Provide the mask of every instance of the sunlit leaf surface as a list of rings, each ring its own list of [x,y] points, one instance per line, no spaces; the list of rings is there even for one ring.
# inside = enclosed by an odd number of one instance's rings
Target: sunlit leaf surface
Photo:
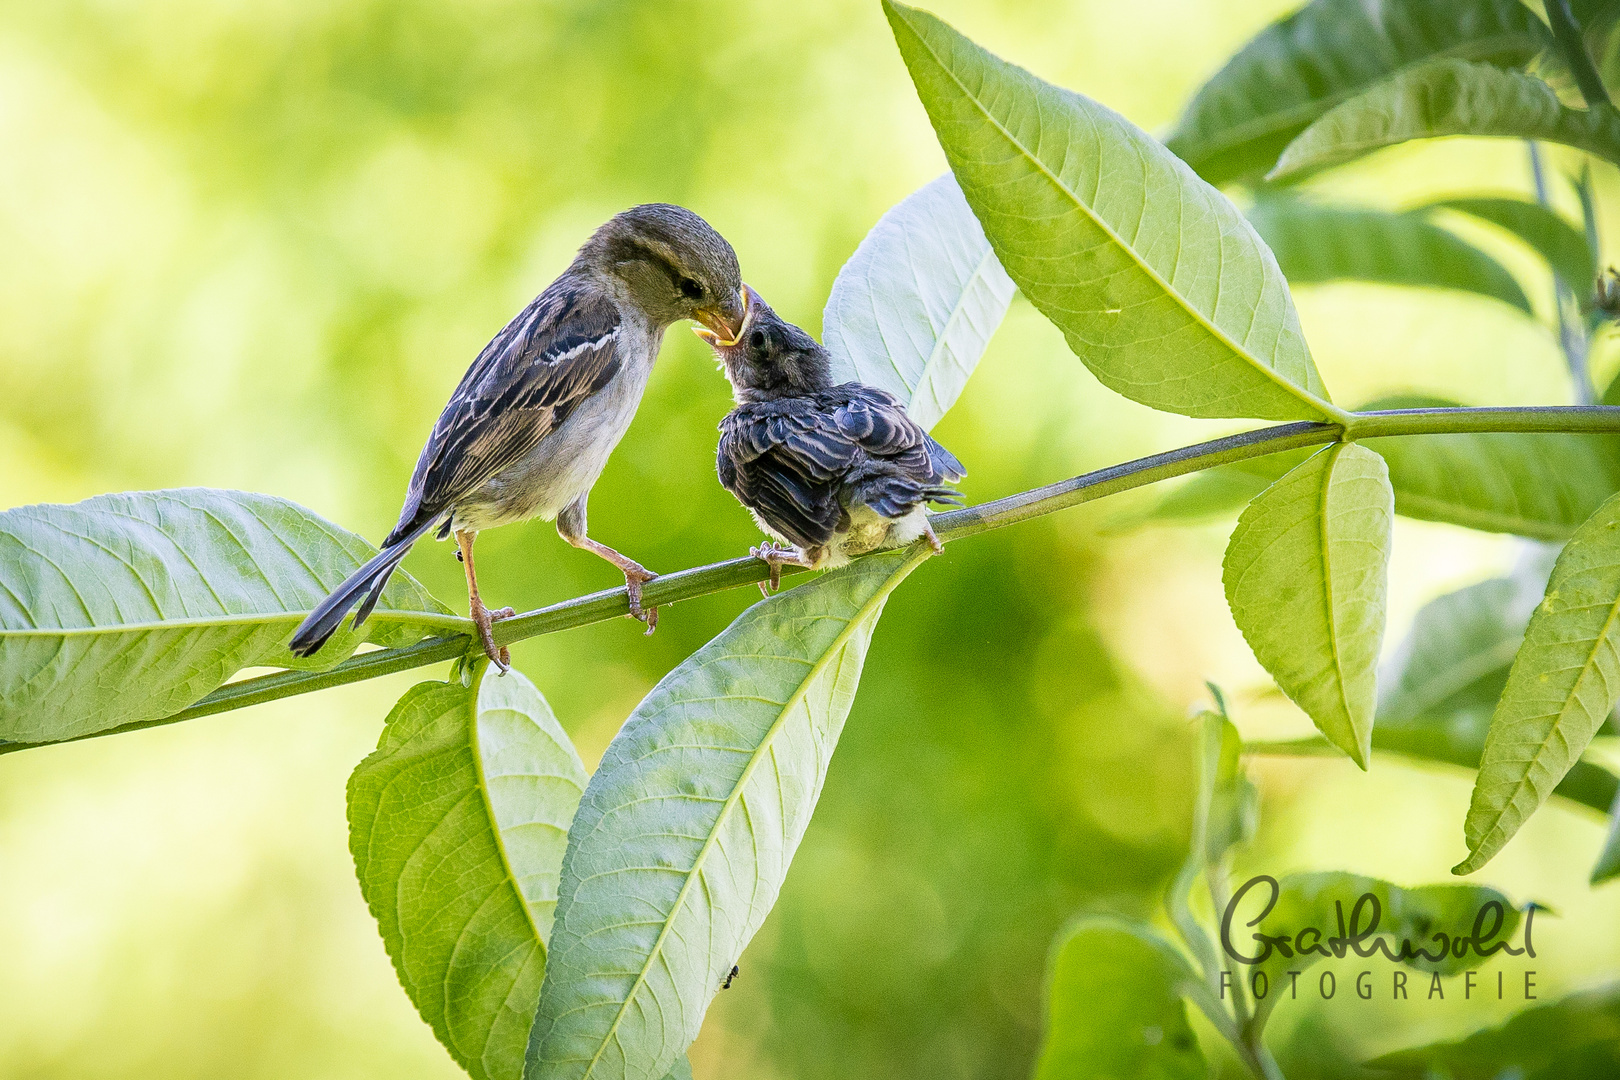
[[[1384,629],[1393,498],[1383,460],[1376,453],[1356,445],[1336,444],[1314,454],[1257,497],[1241,515],[1224,559],[1224,582],[1233,617],[1262,665],[1329,739],[1365,769],[1374,717],[1376,664]]]
[[[930,14],[884,1],[902,55],[956,176],[1007,273],[1034,305],[1063,331],[1071,348],[1106,386],[1151,407],[1194,416],[1316,419],[1331,411],[1277,262],[1234,206],[1149,135],[1097,102],[1046,83],[982,49]]]
[[[1511,576],[1489,579],[1439,597],[1420,608],[1407,637],[1397,645],[1378,674],[1379,699],[1372,741],[1373,749],[1472,770],[1478,769],[1492,716],[1532,612],[1541,599],[1557,548],[1547,547],[1527,554]],[[1620,792],[1620,779],[1599,765],[1579,760],[1554,790],[1556,795],[1604,814]],[[1310,752],[1312,739],[1291,744],[1298,752]],[[1290,744],[1270,744],[1268,752],[1288,753]]]
[[[1015,290],[951,174],[946,174],[913,193],[882,216],[841,270],[829,295],[823,321],[823,340],[832,357],[835,382],[857,381],[887,390],[906,402],[909,416],[929,429],[953,406],[1007,310]]]
[[[593,776],[569,834],[550,960],[524,1074],[534,1080],[651,1080],[664,1074],[695,1037],[710,1001],[773,905],[815,805],[856,687],[871,634],[889,593],[927,554],[875,555],[755,605],[658,683],[619,731]]]
[[[459,682],[418,684],[403,696],[387,720],[378,749],[359,765],[349,781],[350,844],[360,884],[406,992],[453,1058],[479,1080],[510,1080],[520,1075],[528,1034],[539,997],[567,832],[588,777],[579,757],[539,691],[516,670],[498,678],[486,664],[466,687]]]
[[[396,572],[377,608],[358,634],[346,625],[317,657],[297,661],[284,644],[303,617],[376,549],[300,506],[271,496],[209,489],[180,489],[98,496],[73,505],[29,505],[0,513],[0,738],[24,743],[60,740],[174,714],[211,692],[242,668],[263,665],[323,668],[346,658],[363,639],[384,645],[403,645],[434,633],[459,632],[467,626],[404,572]]]

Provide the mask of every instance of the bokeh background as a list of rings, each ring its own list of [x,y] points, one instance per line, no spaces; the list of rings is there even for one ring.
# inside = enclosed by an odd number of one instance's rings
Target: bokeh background
[[[883,210],[945,168],[875,0],[576,0],[258,0],[0,0],[0,507],[138,488],[213,485],[286,495],[375,540],[388,529],[423,435],[483,341],[562,268],[591,228],[627,204],[662,199],[693,206],[734,242],[749,282],[812,331],[836,270]],[[1081,909],[1150,913],[1183,848],[1191,795],[1191,707],[1211,677],[1228,688],[1245,732],[1271,738],[1310,730],[1250,658],[1222,600],[1218,562],[1229,526],[1121,531],[1137,497],[1096,505],[960,543],[916,574],[889,604],[823,798],[777,907],[691,1052],[698,1078],[1024,1077],[1039,1043],[1042,971],[1052,934]],[[0,758],[0,1077],[452,1077],[459,1074],[400,991],[351,875],[343,784],[414,673],[183,725]],[[1486,299],[1347,284],[1299,290],[1297,303],[1324,377],[1340,402],[1411,389],[1482,404],[1559,403],[1571,395],[1552,336]],[[978,502],[1229,429],[1149,412],[1102,389],[1031,307],[1019,299],[959,405],[936,432],[971,468],[965,491]],[[934,9],[985,45],[1160,132],[1229,53],[1288,5],[1270,0],[1141,0],[1137,3],[934,0]],[[1341,760],[1257,761],[1264,820],[1239,872],[1348,869],[1412,884],[1443,880],[1459,855],[1470,777],[1379,760],[1367,776]],[[672,332],[639,417],[594,493],[592,533],[661,570],[738,555],[758,536],[712,475],[713,448],[728,390],[697,340]],[[748,589],[667,608],[655,638],[622,621],[525,642],[513,650],[592,763],[646,689],[753,599]],[[1539,993],[1549,998],[1620,971],[1620,886],[1585,886],[1603,832],[1597,819],[1552,805],[1478,879],[1558,909],[1537,922]],[[1513,1002],[1363,1001],[1285,1005],[1276,1022],[1291,1076],[1337,1075],[1336,1061],[1463,1032],[1505,1015]],[[1335,194],[1381,207],[1440,193],[1529,190],[1522,148],[1474,142],[1394,152],[1332,179]],[[524,609],[614,584],[612,571],[535,523],[492,532],[479,547],[487,595]],[[1396,526],[1391,646],[1422,601],[1512,565],[1515,540],[1402,521]],[[450,602],[461,602],[460,572],[445,545],[422,544],[405,565]],[[1502,251],[1540,296],[1550,287],[1525,258]]]

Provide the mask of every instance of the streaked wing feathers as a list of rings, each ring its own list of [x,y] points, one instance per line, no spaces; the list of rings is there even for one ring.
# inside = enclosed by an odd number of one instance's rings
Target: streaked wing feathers
[[[618,341],[621,326],[615,305],[589,282],[564,274],[491,340],[469,369],[442,412],[418,460],[396,533],[403,534],[424,519],[436,518],[502,470],[516,462],[563,422],[578,403],[607,384],[619,368]]]
[[[847,518],[844,506],[851,483],[885,495],[874,508],[896,518],[910,508],[897,509],[908,496],[911,504],[945,493],[939,484],[962,477],[961,465],[908,416],[900,401],[882,390],[849,382],[816,395],[738,406],[721,424],[718,471],[722,484],[782,534],[803,547],[827,543]]]

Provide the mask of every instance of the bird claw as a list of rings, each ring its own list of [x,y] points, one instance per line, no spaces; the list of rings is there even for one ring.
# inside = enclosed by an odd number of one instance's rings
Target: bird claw
[[[472,607],[470,614],[485,654],[504,676],[510,669],[510,655],[509,648],[505,646],[498,646],[494,643],[492,632],[493,623],[498,620],[515,616],[516,612],[512,607],[505,607],[491,611],[476,601]]]
[[[766,563],[769,569],[769,588],[764,581],[758,583],[762,594],[768,598],[780,589],[780,583],[783,562],[781,556],[791,554],[787,549],[780,548],[772,542],[768,541],[750,549],[751,556]]]
[[[624,570],[630,617],[645,623],[647,627],[644,636],[654,634],[658,621],[658,610],[656,606],[643,608],[641,601],[643,584],[656,578],[658,574],[638,565]]]

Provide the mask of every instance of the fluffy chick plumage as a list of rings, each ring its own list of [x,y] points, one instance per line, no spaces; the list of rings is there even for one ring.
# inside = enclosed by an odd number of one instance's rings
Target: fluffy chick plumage
[[[795,547],[792,553],[765,548],[755,552],[771,563],[794,563],[815,568],[840,565],[851,557],[930,535],[925,508],[929,502],[959,504],[959,493],[947,486],[966,475],[960,462],[907,415],[903,403],[887,392],[855,381],[833,385],[829,355],[807,332],[785,321],[750,289],[746,324],[735,344],[714,342],[738,404],[721,422],[716,465],[721,482],[752,514],[764,532]]]

